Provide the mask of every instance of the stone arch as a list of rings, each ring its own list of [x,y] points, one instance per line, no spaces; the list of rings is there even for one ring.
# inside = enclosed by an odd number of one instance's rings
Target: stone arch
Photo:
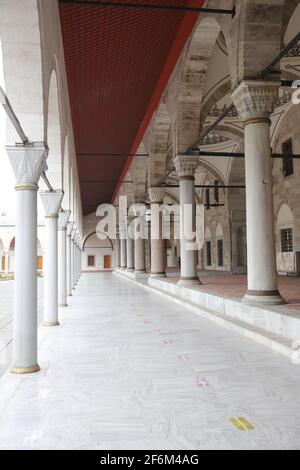
[[[2,42],[4,75],[6,87],[6,92],[13,109],[17,116],[28,138],[32,141],[42,141],[44,134],[44,99],[42,73],[42,58],[39,16],[39,6],[37,1],[23,2],[16,0],[12,0],[1,4],[0,33]],[[8,124],[6,131],[6,143],[13,143],[17,140],[16,136],[16,132],[11,124]],[[19,60],[23,57],[23,61]]]
[[[5,272],[5,253],[4,244],[1,238],[0,239],[0,262],[1,260],[0,269],[1,272]]]
[[[177,100],[177,108],[176,112],[177,118],[175,132],[175,144],[174,148],[175,154],[183,152],[199,138],[200,128],[200,119],[208,68],[213,49],[220,34],[221,29],[220,24],[213,18],[208,16],[201,18],[193,33],[185,52],[181,80]]]
[[[113,269],[114,259],[114,248],[112,240],[108,237],[104,240],[100,240],[97,236],[97,232],[94,231],[85,237],[82,248],[83,264],[83,269],[89,271],[96,271],[109,270]],[[89,261],[92,257],[94,263],[90,264]],[[109,265],[107,263],[109,259]]]
[[[83,252],[85,248],[87,243],[90,238],[97,234],[97,232],[95,231],[86,236],[83,242]],[[108,237],[106,235],[106,238],[109,242],[112,249],[113,249],[113,244],[112,240]],[[102,242],[102,240],[99,240],[98,238],[98,240]]]
[[[64,196],[64,206],[66,209],[70,209],[70,158],[69,139],[67,135],[66,137],[64,146],[63,159],[63,176],[62,176]]]
[[[161,103],[158,108],[153,120],[150,145],[150,155],[148,163],[148,183],[149,187],[158,186],[165,177],[167,158],[170,136],[171,122],[168,110],[165,104]]]
[[[48,166],[47,174],[51,184],[56,189],[61,189],[63,186],[63,170],[62,163],[63,165],[62,153],[63,155],[62,144],[61,119],[59,90],[57,73],[55,69],[51,72],[51,75],[49,83],[47,107],[48,114],[47,115],[47,141],[49,148],[49,154],[47,162]]]

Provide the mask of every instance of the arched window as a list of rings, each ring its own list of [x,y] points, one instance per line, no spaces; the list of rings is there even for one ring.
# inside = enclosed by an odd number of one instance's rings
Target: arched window
[[[278,214],[277,221],[277,227],[278,247],[278,251],[283,253],[288,252],[294,252],[294,220],[292,212],[290,208],[287,204],[283,204],[280,209]]]
[[[224,236],[223,229],[221,225],[222,224],[218,224],[216,231],[216,241],[217,247],[216,245],[217,253],[217,263],[218,267],[224,267]]]
[[[207,267],[211,267],[212,265],[212,249],[211,232],[209,228],[207,228],[205,234],[205,251],[206,265]]]

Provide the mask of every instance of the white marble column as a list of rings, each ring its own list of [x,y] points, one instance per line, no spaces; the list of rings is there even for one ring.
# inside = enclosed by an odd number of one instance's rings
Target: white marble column
[[[181,238],[181,277],[178,284],[183,285],[187,285],[200,284],[197,268],[198,262],[198,251],[196,248],[196,236],[193,234],[196,233],[196,214],[195,191],[195,170],[199,163],[199,156],[189,155],[180,155],[175,158],[174,162],[178,175],[180,183],[180,196],[181,216],[180,220]]]
[[[72,252],[71,254],[72,246],[71,235],[74,223],[75,222],[69,222],[67,226],[67,296],[72,296]]]
[[[127,271],[130,272],[134,272],[134,241],[128,229],[127,232],[127,239],[126,243],[127,249]],[[132,220],[129,220],[129,224],[131,221]]]
[[[58,224],[58,307],[67,307],[67,227],[70,215],[70,211],[60,211],[59,215]]]
[[[58,317],[58,213],[63,197],[63,192],[59,190],[57,191],[43,191],[39,193],[42,201],[45,212],[46,227],[45,232],[45,256],[44,279],[44,317],[43,326],[48,327],[59,326]]]
[[[120,253],[120,242],[118,233],[117,232],[116,238],[114,243],[115,257],[115,269],[119,269],[121,264]]]
[[[127,247],[126,238],[122,238],[122,235],[120,238],[120,243],[121,261],[121,268],[122,270],[126,270],[127,264]]]
[[[77,230],[75,225],[74,223],[73,228],[71,234],[71,286],[73,291],[75,288],[76,279],[75,278],[75,262],[76,264],[75,255],[75,241]]]
[[[136,274],[141,273],[146,273],[145,262],[145,240],[142,238],[137,238],[135,241],[135,272]]]
[[[240,84],[233,94],[233,100],[244,122],[245,144],[246,194],[247,226],[248,274],[248,290],[243,301],[253,303],[280,304],[284,302],[278,290],[277,282],[273,200],[272,169],[270,133],[270,115],[273,109],[275,99],[278,95],[279,83],[263,81],[245,81]]]
[[[162,212],[159,213],[159,217],[154,217],[154,209],[163,204],[165,192],[164,188],[149,188],[149,194],[151,205],[151,277],[155,278],[159,278],[166,277],[166,246],[165,241],[163,238],[163,216]]]
[[[46,165],[47,149],[43,143],[34,143],[36,144],[10,146],[6,148],[16,179],[16,223],[15,266],[14,301],[13,365],[11,371],[20,374],[32,373],[39,370],[37,355],[37,199],[38,181]]]

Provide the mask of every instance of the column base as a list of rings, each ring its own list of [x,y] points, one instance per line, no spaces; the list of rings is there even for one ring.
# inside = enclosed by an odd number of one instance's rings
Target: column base
[[[276,291],[260,291],[248,290],[242,300],[243,303],[255,305],[255,304],[259,305],[282,305],[287,303],[278,290]]]
[[[38,364],[36,364],[30,367],[23,368],[13,367],[11,369],[11,373],[14,374],[18,375],[25,374],[31,374],[40,371],[40,368]]]
[[[156,278],[163,278],[167,277],[166,274],[167,273],[152,273],[151,272],[150,277],[155,279]]]
[[[191,278],[180,278],[180,279],[177,284],[177,285],[182,286],[186,286],[186,287],[190,286],[201,285],[201,282],[198,277],[195,277]]]
[[[126,271],[129,272],[133,273],[134,272],[134,268],[127,268]]]
[[[60,326],[60,323],[58,322],[43,322],[42,325],[44,327],[55,327]]]

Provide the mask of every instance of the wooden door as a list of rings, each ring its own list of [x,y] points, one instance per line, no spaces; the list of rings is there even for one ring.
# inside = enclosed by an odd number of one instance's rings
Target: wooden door
[[[107,269],[111,269],[111,256],[104,256],[104,268]]]
[[[41,271],[43,268],[43,258],[42,256],[38,256],[37,259],[37,267],[38,271]]]
[[[5,256],[2,256],[2,271],[5,272],[6,265],[5,267],[6,264],[6,261]]]

